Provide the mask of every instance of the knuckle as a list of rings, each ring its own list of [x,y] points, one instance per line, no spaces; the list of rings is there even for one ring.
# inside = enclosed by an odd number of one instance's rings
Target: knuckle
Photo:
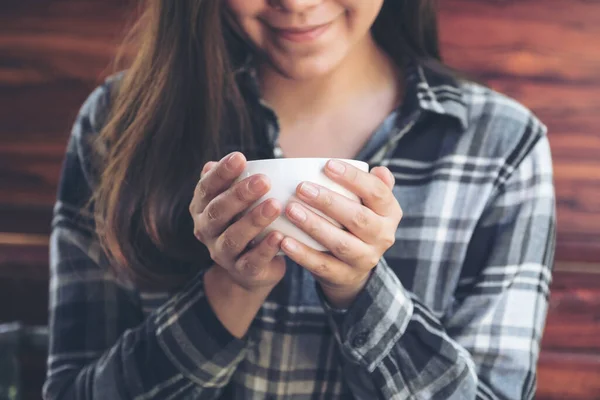
[[[236,199],[237,200],[241,202],[246,202],[250,200],[250,198],[249,194],[247,190],[244,186],[237,184],[233,189],[233,193]]]
[[[347,179],[352,183],[354,183],[358,181],[359,176],[358,171],[353,168],[350,168],[346,174]]]
[[[215,251],[215,249],[211,247],[209,247],[209,255],[212,260],[217,264],[223,266],[225,265],[224,261],[219,252]]]
[[[224,251],[228,253],[236,253],[240,250],[241,246],[240,242],[235,239],[230,233],[225,232],[223,235],[222,240],[222,244],[221,246]]]
[[[265,242],[266,243],[262,243],[262,245],[258,246],[257,252],[260,259],[264,261],[269,259],[273,257],[274,256],[274,252],[272,247],[270,246]]]
[[[389,193],[389,189],[382,183],[378,183],[373,189],[371,193],[371,197],[375,200],[379,202],[385,201]]]
[[[308,234],[312,237],[315,238],[319,236],[320,234],[320,230],[318,224],[311,223],[307,223],[304,229],[305,229]]]
[[[217,177],[221,180],[227,180],[228,178],[226,169],[222,165],[218,165],[214,170]]]
[[[220,219],[220,215],[221,213],[218,206],[213,203],[210,203],[206,210],[206,216],[209,222],[212,222],[217,221]]]
[[[197,215],[193,217],[193,225],[194,223],[193,233],[194,235],[200,242],[205,243],[209,237],[208,233],[206,229],[206,225],[201,222],[201,215]]]
[[[335,253],[340,256],[344,256],[348,255],[351,251],[351,247],[347,241],[345,240],[341,240],[336,243],[335,247]]]
[[[273,256],[270,249],[265,244],[264,240],[258,245],[252,249],[239,260],[244,263],[248,263],[261,266],[267,263]]]
[[[332,206],[334,203],[334,199],[332,194],[330,193],[326,193],[322,195],[321,200],[322,205],[323,205],[328,208],[332,207]]]
[[[263,263],[266,259],[267,261],[269,251],[268,247],[265,245],[264,240],[252,251],[251,252],[250,257],[258,263]]]
[[[385,236],[381,239],[381,243],[384,249],[386,250],[390,248],[394,245],[396,240],[395,237],[396,236]]]
[[[261,268],[259,263],[250,258],[246,257],[246,258],[241,259],[236,262],[235,266],[239,273],[245,276],[254,278],[258,277],[261,273],[262,268]]]
[[[364,264],[368,267],[367,268],[371,269],[376,266],[379,262],[381,257],[375,254],[367,254],[362,258],[363,264]]]
[[[204,180],[202,179],[200,179],[197,184],[196,188],[197,196],[201,199],[203,199],[207,197],[208,193],[208,189]]]
[[[366,229],[369,225],[369,219],[367,214],[365,210],[361,208],[355,212],[352,218],[351,222],[355,228],[361,229],[362,230]]]
[[[315,266],[314,270],[313,270],[316,275],[320,276],[324,276],[328,274],[329,269],[328,265],[324,262],[320,262]]]
[[[201,228],[195,228],[193,232],[193,233],[197,240],[203,243],[205,242],[205,235]]]
[[[250,214],[250,225],[254,228],[262,228],[266,225],[265,220],[261,212],[260,207],[256,207]]]
[[[402,220],[402,219],[404,215],[403,209],[401,208],[399,204],[398,205],[398,221]]]

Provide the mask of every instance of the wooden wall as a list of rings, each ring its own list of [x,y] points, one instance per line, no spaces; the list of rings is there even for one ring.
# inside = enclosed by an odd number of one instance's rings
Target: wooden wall
[[[554,159],[559,211],[559,221],[557,259],[567,261],[600,262],[600,113],[600,2],[580,0],[528,0],[524,1],[442,0],[442,32],[444,44],[444,53],[451,64],[480,78],[491,86],[516,98],[535,111],[548,126]]]
[[[534,110],[549,127],[554,158],[559,212],[557,264],[540,366],[538,399],[600,399],[600,297],[600,78],[600,2],[585,0],[441,0],[441,26],[444,53],[449,63],[521,101]],[[21,320],[29,324],[44,324],[46,319],[47,267],[47,238],[52,205],[66,139],[78,108],[87,95],[105,74],[119,37],[129,19],[132,0],[1,0],[0,5],[0,321]],[[28,370],[29,399],[38,397],[40,374],[39,365]]]
[[[532,109],[548,126],[554,161],[558,209],[557,261],[549,312],[539,367],[538,399],[600,399],[600,264],[600,2],[580,0],[529,0],[525,1],[441,0],[442,11],[441,26],[444,54],[450,64],[468,72],[497,89],[519,100]]]

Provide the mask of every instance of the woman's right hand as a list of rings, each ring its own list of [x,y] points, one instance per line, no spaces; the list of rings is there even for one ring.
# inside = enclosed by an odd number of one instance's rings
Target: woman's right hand
[[[194,235],[209,249],[212,260],[218,265],[214,268],[222,268],[228,274],[219,273],[215,275],[226,276],[245,290],[261,292],[270,291],[285,275],[285,262],[282,256],[277,256],[284,236],[278,232],[272,232],[254,246],[249,246],[260,233],[281,214],[282,207],[275,199],[269,199],[260,204],[243,217],[239,216],[270,190],[270,182],[265,175],[255,175],[234,184],[247,165],[243,154],[236,152],[224,157],[220,162],[209,162],[204,166],[200,180],[197,184],[189,210],[194,221]]]

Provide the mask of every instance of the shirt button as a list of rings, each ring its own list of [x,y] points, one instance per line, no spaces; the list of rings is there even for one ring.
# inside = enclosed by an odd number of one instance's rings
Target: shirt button
[[[352,342],[353,347],[358,348],[362,347],[363,346],[367,343],[368,337],[368,332],[364,331],[356,335]]]

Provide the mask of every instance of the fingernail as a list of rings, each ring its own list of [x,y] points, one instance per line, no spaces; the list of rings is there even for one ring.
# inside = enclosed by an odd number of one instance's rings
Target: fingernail
[[[271,235],[270,235],[267,240],[268,240],[268,244],[272,247],[277,248],[279,247],[282,240],[282,235],[279,233],[275,233]]]
[[[201,172],[201,176],[203,176],[208,172],[210,171],[212,167],[210,169],[209,166],[211,166],[210,163],[206,163]]]
[[[334,173],[334,174],[341,175],[345,172],[345,166],[340,162],[334,160],[330,160],[327,165],[330,171]]]
[[[266,185],[263,179],[259,176],[254,176],[250,181],[249,185],[249,189],[252,193],[257,194],[261,193],[264,189],[265,189]]]
[[[289,214],[291,218],[299,222],[303,222],[307,219],[307,215],[302,208],[298,205],[292,205],[290,209],[289,210]]]
[[[285,239],[284,239],[281,246],[282,246],[282,248],[290,252],[294,252],[298,250],[298,247],[296,243],[294,243],[292,239],[288,238],[287,238]]]
[[[234,153],[228,157],[225,163],[227,168],[230,169],[234,169],[238,166],[240,161],[240,157],[238,153]]]
[[[303,183],[300,187],[300,192],[304,195],[309,198],[315,198],[318,196],[319,192],[318,188],[312,184],[308,183]]]
[[[276,216],[278,212],[278,210],[273,203],[269,201],[265,203],[262,210],[263,212],[263,216],[267,218],[272,218]]]

